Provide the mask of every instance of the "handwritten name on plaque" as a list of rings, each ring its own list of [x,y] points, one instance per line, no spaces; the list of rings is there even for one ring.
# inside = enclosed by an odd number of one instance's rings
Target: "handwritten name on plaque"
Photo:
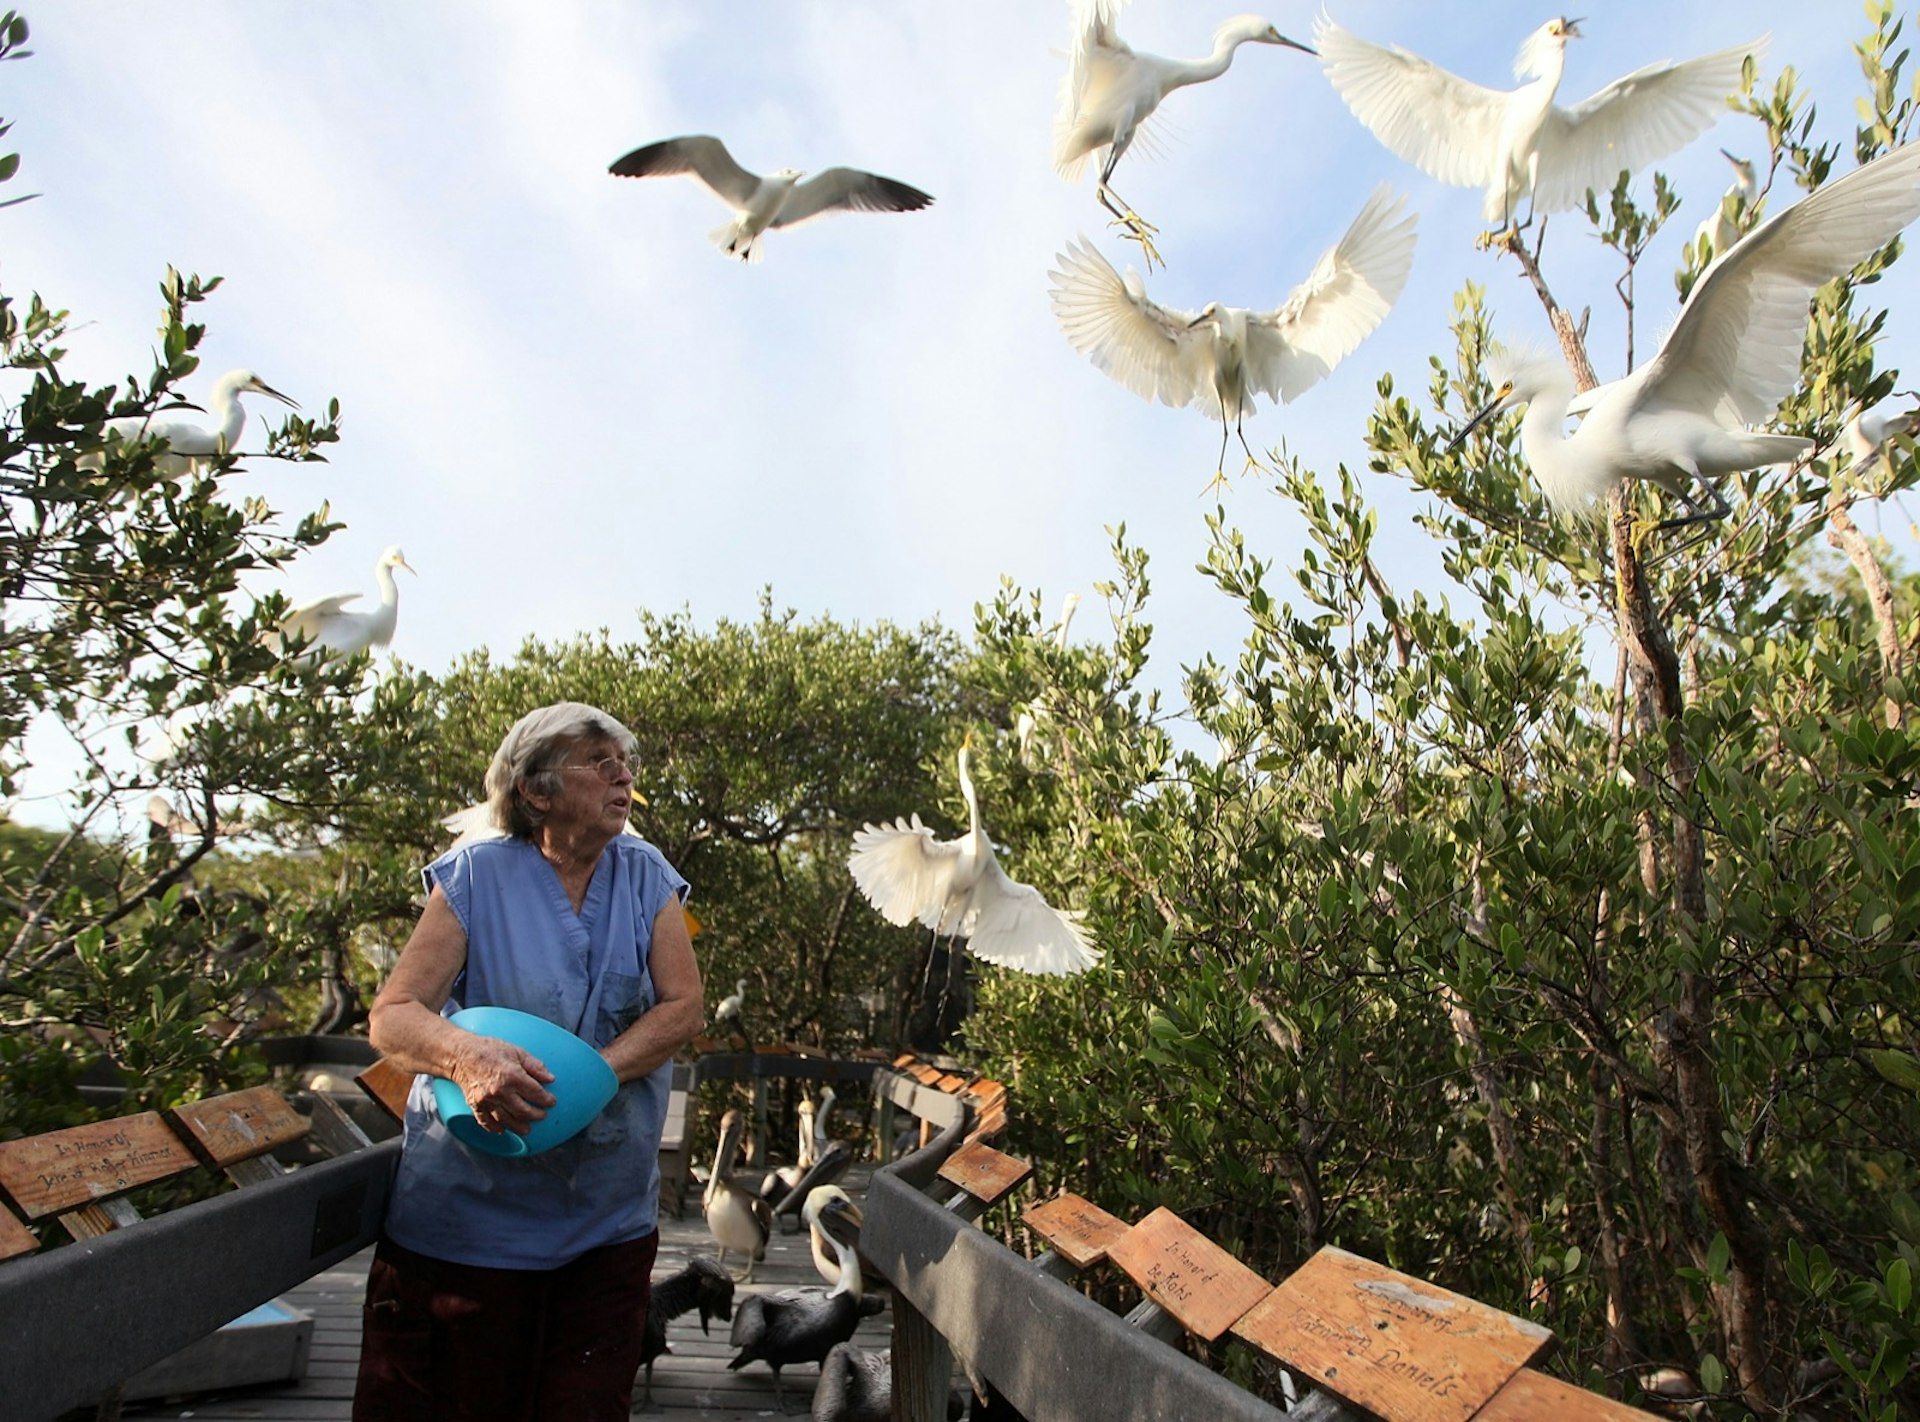
[[[168,1113],[211,1165],[223,1168],[307,1136],[311,1128],[309,1119],[300,1115],[279,1091],[266,1085],[177,1107]]]
[[[1397,1422],[1466,1422],[1524,1366],[1551,1346],[1552,1333],[1539,1326],[1330,1246],[1321,1250],[1235,1325],[1235,1335],[1353,1403]]]
[[[1023,1221],[1060,1256],[1077,1269],[1085,1269],[1107,1256],[1112,1244],[1131,1228],[1123,1221],[1078,1195],[1068,1192],[1028,1208],[1023,1214]]]
[[[0,1185],[31,1221],[97,1201],[196,1166],[193,1155],[168,1129],[157,1112],[146,1113],[65,1129],[0,1145]]]
[[[1272,1290],[1270,1284],[1167,1209],[1159,1207],[1108,1248],[1107,1257],[1122,1268],[1149,1297],[1177,1319],[1190,1332],[1210,1341],[1218,1338]]]

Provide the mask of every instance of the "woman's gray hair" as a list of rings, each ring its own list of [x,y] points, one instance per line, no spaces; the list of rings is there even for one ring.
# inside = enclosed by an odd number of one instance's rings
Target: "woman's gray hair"
[[[527,801],[524,790],[544,797],[558,794],[563,783],[557,767],[576,742],[595,737],[611,738],[630,757],[637,748],[637,740],[616,718],[597,708],[580,702],[559,702],[528,713],[512,726],[491,759],[485,780],[489,820],[514,838],[532,839],[545,816]]]

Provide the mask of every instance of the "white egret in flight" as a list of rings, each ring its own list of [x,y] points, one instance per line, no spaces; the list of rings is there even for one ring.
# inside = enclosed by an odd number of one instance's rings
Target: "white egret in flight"
[[[1275,310],[1259,313],[1211,302],[1196,315],[1156,305],[1131,271],[1124,280],[1086,240],[1062,253],[1052,277],[1054,310],[1069,341],[1106,374],[1141,397],[1174,406],[1189,405],[1223,421],[1220,464],[1214,483],[1222,482],[1228,425],[1239,434],[1250,466],[1257,463],[1240,428],[1258,392],[1286,404],[1321,379],[1379,325],[1405,285],[1414,252],[1416,215],[1400,216],[1406,202],[1383,185],[1375,190],[1338,244],[1323,254],[1306,280]]]
[[[206,410],[216,423],[211,427],[159,413],[115,418],[105,422],[104,431],[128,443],[162,440],[165,448],[155,456],[155,467],[163,474],[176,477],[204,467],[222,454],[234,451],[248,417],[239,397],[246,392],[266,395],[298,410],[298,402],[267,385],[253,371],[241,369],[228,372],[215,382]],[[83,461],[91,467],[100,468],[100,456],[91,453]]]
[[[854,836],[848,867],[862,893],[889,922],[904,926],[916,919],[937,933],[966,938],[969,951],[985,961],[1033,974],[1077,974],[1094,965],[1102,955],[1084,932],[1081,912],[1056,910],[1033,888],[1006,875],[982,826],[977,795],[969,774],[970,731],[958,754],[959,784],[969,812],[969,831],[959,840],[941,841],[914,815],[888,826],[867,825]]]
[[[1580,36],[1579,20],[1551,19],[1524,42],[1514,64],[1515,77],[1532,80],[1511,91],[1485,89],[1400,48],[1379,46],[1354,35],[1323,14],[1314,30],[1321,62],[1333,86],[1357,117],[1386,147],[1445,184],[1485,188],[1484,220],[1511,228],[1520,199],[1530,198],[1530,214],[1566,211],[1582,204],[1588,190],[1609,191],[1620,171],[1637,171],[1675,152],[1711,126],[1739,86],[1745,58],[1763,54],[1767,37],[1680,63],[1660,62],[1637,70],[1569,109],[1553,104],[1563,73],[1567,40]]]
[[[1110,182],[1115,167],[1159,104],[1177,88],[1213,80],[1227,71],[1239,46],[1245,43],[1277,44],[1313,53],[1309,47],[1283,35],[1269,21],[1249,14],[1225,21],[1216,32],[1212,53],[1204,59],[1185,61],[1134,52],[1119,36],[1113,20],[1127,0],[1070,0],[1074,40],[1070,65],[1061,92],[1054,133],[1055,163],[1062,176],[1077,182],[1089,156],[1104,149],[1096,190],[1099,202],[1141,243],[1149,265],[1158,258],[1147,235],[1155,230],[1111,191]]]
[[[1522,453],[1550,504],[1567,509],[1601,497],[1626,478],[1647,479],[1681,498],[1694,512],[1663,527],[1724,516],[1726,505],[1704,510],[1689,493],[1690,482],[1800,459],[1814,448],[1811,439],[1745,429],[1766,421],[1799,380],[1811,298],[1816,288],[1846,272],[1897,236],[1920,212],[1920,143],[1911,143],[1844,175],[1756,228],[1703,273],[1653,359],[1625,377],[1574,397],[1573,382],[1563,361],[1535,355],[1495,369],[1496,396],[1448,445],[1456,449],[1479,424],[1499,411],[1527,405],[1520,432]],[[1585,418],[1571,436],[1563,433],[1570,409]]]
[[[846,167],[827,168],[802,181],[803,171],[785,167],[764,178],[741,167],[718,138],[697,134],[665,140],[634,149],[610,165],[610,172],[623,178],[685,174],[695,177],[737,214],[733,220],[708,235],[726,254],[754,263],[762,258],[758,240],[766,229],[787,227],[834,211],[905,212],[921,210],[933,202],[931,195],[897,180]]]
[[[1704,240],[1709,260],[1724,254],[1743,234],[1758,187],[1754,162],[1740,159],[1724,149],[1719,150],[1734,170],[1735,178],[1709,217],[1702,219],[1689,249],[1697,255]]]
[[[359,599],[360,593],[346,593],[309,602],[292,610],[278,628],[284,645],[300,636],[308,640],[303,655],[316,660],[339,661],[362,651],[389,645],[396,629],[398,593],[392,569],[403,568],[417,576],[397,544],[384,550],[375,564],[375,577],[379,587],[380,607],[372,612],[346,611],[346,605]]]

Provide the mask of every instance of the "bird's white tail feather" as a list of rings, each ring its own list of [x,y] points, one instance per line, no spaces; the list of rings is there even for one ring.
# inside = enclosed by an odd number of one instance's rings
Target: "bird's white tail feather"
[[[708,233],[709,240],[729,256],[753,264],[760,262],[763,256],[759,243],[759,234],[742,237],[744,223],[736,219]]]

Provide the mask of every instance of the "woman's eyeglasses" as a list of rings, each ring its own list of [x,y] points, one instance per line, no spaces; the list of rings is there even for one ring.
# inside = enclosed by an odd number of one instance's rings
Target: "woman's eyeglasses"
[[[627,756],[620,754],[611,754],[597,757],[587,763],[574,765],[563,765],[557,768],[563,770],[591,770],[605,782],[611,784],[624,777],[631,778],[634,769]]]

